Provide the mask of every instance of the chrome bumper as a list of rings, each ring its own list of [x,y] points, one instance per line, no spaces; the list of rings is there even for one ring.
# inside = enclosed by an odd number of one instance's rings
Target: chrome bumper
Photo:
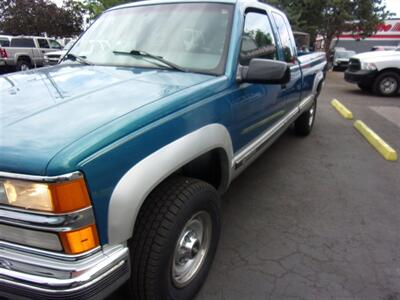
[[[125,246],[121,245],[103,247],[103,249],[97,248],[84,255],[75,256],[59,254],[55,255],[52,253],[14,245],[0,241],[0,295],[10,299],[67,299],[71,300],[86,299],[103,299],[124,283],[130,277],[129,249]]]

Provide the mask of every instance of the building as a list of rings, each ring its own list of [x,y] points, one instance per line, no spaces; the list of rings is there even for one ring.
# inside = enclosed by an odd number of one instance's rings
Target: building
[[[378,30],[375,34],[367,38],[363,39],[359,36],[354,36],[350,34],[345,33],[339,36],[339,40],[333,40],[332,46],[345,48],[348,50],[352,50],[358,53],[369,51],[374,47],[379,46],[400,46],[400,17],[395,19],[390,19],[379,25]]]

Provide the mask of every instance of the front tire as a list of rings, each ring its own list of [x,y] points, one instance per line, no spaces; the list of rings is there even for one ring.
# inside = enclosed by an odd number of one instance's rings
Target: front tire
[[[150,194],[139,213],[130,245],[132,264],[132,275],[129,283],[129,288],[135,299],[157,300],[172,299],[176,300],[191,299],[196,295],[204,282],[212,263],[218,243],[220,231],[220,212],[218,192],[209,184],[199,180],[190,178],[173,176],[162,183]]]
[[[300,136],[308,136],[311,132],[313,128],[315,120],[317,105],[317,103],[316,98],[314,98],[312,106],[306,111],[301,114],[294,124],[295,133]]]
[[[357,84],[360,89],[365,92],[370,92],[372,88],[372,86],[370,85],[368,85],[364,83],[359,83]]]
[[[29,61],[23,59],[19,59],[17,63],[16,68],[17,71],[26,71],[30,69],[31,69],[31,65]]]
[[[374,93],[381,96],[385,96],[389,97],[397,95],[400,89],[400,75],[395,72],[391,71],[386,71],[388,72],[384,72],[378,76],[375,80],[373,85],[373,89]]]

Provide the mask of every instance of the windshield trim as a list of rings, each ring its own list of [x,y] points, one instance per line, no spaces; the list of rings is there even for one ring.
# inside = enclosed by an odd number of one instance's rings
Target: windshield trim
[[[235,10],[235,3],[220,1],[195,1],[181,2],[177,1],[165,2],[147,2],[143,1],[143,2],[124,5],[115,7],[108,10],[104,12],[92,23],[88,29],[92,26],[104,15],[114,12],[118,10],[131,9],[139,7],[144,7],[166,5],[171,5],[178,4],[185,5],[198,4],[202,4],[225,5],[229,10],[229,18],[227,26],[225,46],[223,52],[222,50],[221,59],[218,65],[212,70],[208,70],[196,68],[185,68],[188,72],[201,74],[218,76],[225,75],[227,66],[229,50],[232,36],[232,27],[234,18]],[[125,67],[136,67],[129,65],[103,64],[94,63],[94,65],[101,65]],[[75,43],[68,51],[69,52],[71,51],[81,38],[85,36],[85,32],[77,39]],[[155,68],[158,69],[164,69],[162,68]]]

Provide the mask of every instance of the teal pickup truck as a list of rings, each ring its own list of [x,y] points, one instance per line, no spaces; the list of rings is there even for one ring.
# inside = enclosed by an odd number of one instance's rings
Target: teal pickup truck
[[[311,131],[314,124],[318,97],[325,77],[326,58],[324,54],[315,53],[298,56],[289,22],[282,12],[256,1],[228,0],[206,1],[139,1],[113,8],[102,14],[74,45],[59,64],[55,66],[0,76],[0,296],[12,299],[103,299],[124,284],[133,299],[192,299],[206,278],[216,251],[221,227],[219,198],[234,179],[292,124],[296,133],[306,137]]]

